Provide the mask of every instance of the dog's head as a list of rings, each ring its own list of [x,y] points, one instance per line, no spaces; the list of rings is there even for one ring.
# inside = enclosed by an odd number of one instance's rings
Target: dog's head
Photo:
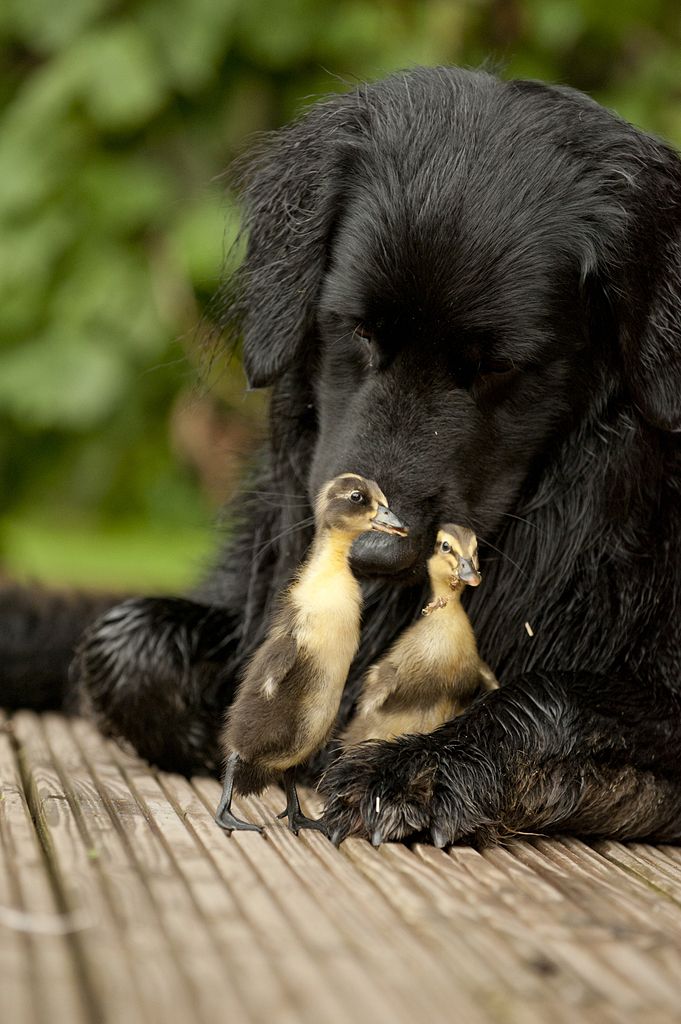
[[[407,574],[426,559],[438,522],[453,520],[492,532],[555,447],[581,418],[611,403],[629,403],[641,420],[662,431],[681,430],[681,162],[669,148],[625,123],[579,93],[532,83],[502,82],[487,74],[440,68],[416,70],[319,104],[265,147],[254,161],[245,194],[249,245],[243,271],[242,322],[246,373],[254,387],[274,384],[290,395],[294,376],[309,375],[316,433],[307,484],[311,496],[326,479],[351,471],[378,481],[396,512],[410,528],[410,540],[366,537],[355,546],[354,565],[367,574]]]

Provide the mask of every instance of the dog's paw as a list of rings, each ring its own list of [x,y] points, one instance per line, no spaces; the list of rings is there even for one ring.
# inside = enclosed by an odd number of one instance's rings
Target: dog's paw
[[[432,736],[417,736],[390,742],[366,742],[348,750],[327,770],[320,788],[327,798],[323,820],[333,841],[338,844],[349,835],[358,835],[370,839],[374,845],[421,833],[438,847],[463,838],[482,844],[493,841],[497,833],[501,800],[501,782],[499,770],[484,753],[457,743],[445,743]]]

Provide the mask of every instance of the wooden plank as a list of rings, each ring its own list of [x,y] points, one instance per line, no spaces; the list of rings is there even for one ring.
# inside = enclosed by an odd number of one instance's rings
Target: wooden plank
[[[272,902],[298,930],[305,945],[304,955],[319,958],[320,937],[328,934],[356,963],[358,985],[349,986],[346,979],[338,988],[344,1000],[345,1013],[360,1020],[381,1018],[389,1013],[391,1020],[413,1019],[415,1011],[432,1012],[439,995],[431,991],[414,969],[414,948],[408,956],[399,956],[390,934],[400,922],[396,915],[375,910],[383,904],[360,873],[351,871],[346,859],[319,833],[302,833],[296,840],[274,816],[281,808],[282,796],[274,788],[261,800],[251,799],[242,803],[240,811],[254,820],[267,822],[267,846],[263,849],[260,837],[240,835],[227,839],[214,824],[212,818],[219,796],[219,786],[211,780],[194,780],[194,789],[202,794],[206,809],[201,820],[201,839],[223,865],[240,854],[250,859],[257,892],[271,895]],[[320,960],[317,984],[333,985],[325,960]],[[320,926],[319,912],[330,920]],[[342,869],[334,872],[332,865]]]
[[[263,982],[262,977],[256,990],[248,991],[237,967],[229,955],[237,946],[237,934],[230,943],[227,952],[217,934],[217,919],[214,908],[216,902],[224,901],[224,884],[193,829],[169,797],[174,786],[168,784],[165,791],[161,786],[156,773],[141,761],[124,755],[120,750],[112,749],[111,756],[116,762],[137,802],[151,825],[165,861],[164,869],[172,873],[176,882],[181,884],[197,915],[202,921],[206,936],[210,937],[213,962],[217,970],[213,983],[213,1005],[211,1011],[217,1015],[227,1006],[236,1019],[252,1019],[251,999],[257,1000],[262,996]],[[253,933],[249,935],[241,929],[238,938],[253,945]],[[222,921],[222,938],[232,922],[228,918]],[[247,947],[242,955],[242,959],[251,952]],[[175,778],[175,787],[180,786],[180,780]]]
[[[414,856],[398,847],[392,855],[399,863],[402,871],[445,919],[457,919],[478,963],[487,963],[495,976],[491,998],[515,1005],[515,1014],[523,1021],[530,1015],[543,1020],[550,1009],[552,1018],[574,1019],[576,1014],[583,1020],[590,1019],[589,1010],[598,1000],[598,994],[570,963],[552,958],[534,928],[534,906],[523,907],[523,893],[518,893],[498,875],[490,878],[480,854],[471,849],[465,849],[465,859],[453,858],[438,850],[417,844]]]
[[[472,911],[487,921],[490,929],[499,930],[515,941],[530,941],[539,952],[530,962],[540,973],[551,974],[558,970],[568,972],[585,990],[582,998],[588,1003],[591,997],[599,1007],[622,1004],[627,1007],[636,1001],[636,993],[623,990],[618,973],[594,956],[593,940],[608,937],[600,934],[592,918],[568,899],[559,889],[521,860],[526,844],[520,842],[511,844],[507,850],[493,849],[478,854],[472,849],[456,848],[450,852],[450,859],[459,867],[475,901]]]
[[[593,911],[593,900],[603,901],[604,925],[613,929],[615,933],[626,931],[643,946],[663,944],[667,938],[677,942],[681,937],[681,907],[672,900],[665,899],[663,890],[656,891],[642,878],[605,858],[592,846],[573,838],[563,838],[549,843],[545,840],[535,845],[544,857],[564,866],[564,872],[579,880],[582,894],[589,887],[589,904]]]
[[[471,958],[468,938],[454,918],[443,919],[436,935],[432,934],[432,919],[425,924],[412,916],[414,893],[410,885],[404,886],[382,859],[398,847],[389,847],[377,852],[364,842],[349,839],[338,852],[320,836],[309,834],[296,841],[282,825],[273,821],[273,815],[280,807],[282,797],[269,794],[264,797],[264,817],[269,817],[268,833],[286,861],[298,874],[298,884],[309,884],[312,891],[324,892],[325,911],[346,919],[347,941],[357,943],[357,935],[370,938],[369,946],[356,952],[365,961],[375,960],[377,949],[385,958],[383,980],[380,973],[381,963],[372,964],[372,978],[397,994],[412,1019],[450,1020],[455,1006],[457,1019],[475,1021],[495,1019],[509,1020],[508,1001],[501,989],[494,972],[484,960]],[[315,851],[323,869],[316,872],[307,851]],[[360,860],[364,869],[370,864],[378,873],[363,871],[348,853],[354,853]],[[530,1021],[526,1006],[518,1006],[518,1019]],[[429,902],[425,917],[432,918],[432,906]],[[338,890],[342,878],[348,890]],[[381,890],[382,884],[390,897],[386,900]],[[375,940],[370,926],[376,921]],[[415,865],[415,858],[402,848]],[[489,1006],[495,1010],[488,1016]]]
[[[225,835],[211,820],[219,797],[219,786],[211,779],[195,779],[193,787],[204,803],[206,828],[202,831],[202,839],[228,877],[234,875],[248,879],[248,900],[241,906],[254,928],[267,937],[272,952],[285,963],[284,974],[293,981],[291,995],[298,1000],[299,1019],[312,1021],[352,1019],[369,1024],[387,1010],[376,996],[374,982],[364,963],[355,957],[344,936],[328,913],[326,903],[299,885],[295,874],[273,845],[269,825],[266,837],[251,833]],[[241,803],[239,811],[253,820],[266,820],[271,816],[258,800],[248,800]],[[299,838],[300,845],[315,841],[328,842],[324,837],[305,834]]]
[[[0,985],[11,1023],[126,1024],[342,1024],[410,1024],[415,1020],[464,1024],[611,1024],[640,1019],[647,1024],[669,1024],[677,1018],[681,983],[681,851],[673,847],[535,839],[481,852],[458,846],[446,853],[428,846],[389,844],[376,851],[365,841],[348,840],[338,851],[319,833],[304,832],[296,840],[274,816],[283,804],[278,789],[240,803],[242,815],[267,824],[265,837],[250,832],[227,836],[212,821],[220,790],[214,779],[187,779],[157,771],[102,738],[88,722],[22,713],[13,720],[11,736],[0,719]],[[29,931],[6,927],[12,915],[35,926]],[[306,810],[319,811],[318,798],[305,794]]]
[[[523,955],[532,934],[516,927],[512,941],[505,935],[497,935],[491,925],[491,918],[477,917],[468,902],[470,885],[451,889],[446,881],[447,857],[440,851],[428,850],[437,865],[430,878],[423,859],[402,846],[389,844],[374,852],[367,844],[355,843],[346,850],[399,911],[403,919],[403,927],[427,937],[433,955],[444,962],[450,976],[450,988],[458,994],[464,992],[483,1019],[539,1024],[546,1020],[549,1009],[552,1019],[561,1020],[567,985],[562,985],[560,993],[556,993],[557,980],[530,969],[531,958]],[[573,998],[585,1020],[586,1004],[585,999]]]
[[[140,761],[125,757],[114,744],[104,741],[88,722],[74,720],[71,727],[90,769],[98,790],[105,800],[127,854],[153,908],[153,914],[149,919],[162,937],[162,947],[171,952],[172,966],[170,975],[165,981],[176,981],[175,996],[179,999],[171,1018],[176,1021],[215,1023],[224,1019],[226,1011],[234,1023],[249,1022],[250,1018],[235,999],[228,966],[224,961],[203,918],[169,855],[156,823],[149,815],[147,808],[131,784],[133,780],[120,769],[124,760],[132,766],[132,775],[148,773],[149,769]]]
[[[340,940],[364,971],[359,986],[354,991],[353,1005],[358,999],[372,1020],[386,1013],[392,1020],[439,1019],[446,1006],[449,1012],[451,1007],[442,987],[445,976],[439,976],[439,985],[433,986],[415,968],[423,951],[419,942],[404,943],[396,930],[401,931],[399,918],[367,883],[362,874],[319,833],[306,831],[297,838],[290,833],[284,822],[275,818],[282,807],[283,797],[279,791],[272,789],[253,803],[268,822],[268,837],[280,864],[276,870],[291,872],[290,891],[303,890],[313,902],[318,903],[340,935]],[[319,814],[320,807],[305,793],[304,802],[308,813]]]
[[[45,733],[53,759],[64,785],[77,822],[81,841],[67,852],[61,843],[59,848],[64,871],[75,871],[82,882],[86,877],[88,897],[107,927],[106,941],[89,944],[85,954],[103,993],[107,982],[99,977],[99,964],[108,971],[111,953],[116,983],[130,990],[119,998],[114,985],[114,995],[103,997],[107,1018],[117,1013],[126,1021],[142,1020],[147,1024],[171,1024],[194,1020],[194,1006],[192,996],[183,977],[175,951],[164,930],[153,900],[139,873],[135,860],[121,834],[119,814],[121,807],[108,799],[118,790],[108,790],[94,774],[74,736],[70,723],[59,716],[45,716]],[[105,749],[103,739],[96,737],[96,750]]]
[[[600,1011],[605,1005],[630,1004],[635,995],[622,993],[618,974],[606,965],[595,960],[592,950],[583,938],[592,934],[593,923],[589,917],[573,906],[560,891],[523,864],[525,878],[521,884],[520,866],[516,863],[510,871],[508,860],[499,862],[496,851],[487,851],[476,857],[475,851],[452,850],[451,857],[467,872],[473,891],[482,886],[481,902],[487,907],[490,925],[512,937],[520,931],[524,938],[531,937],[541,950],[537,964],[547,972],[559,969],[571,972],[594,996]],[[515,851],[515,844],[508,849]]]
[[[243,1001],[249,1005],[253,1018],[258,1021],[280,1020],[283,1024],[295,1024],[302,1019],[308,999],[301,999],[285,967],[280,966],[281,954],[270,949],[268,934],[273,921],[281,928],[279,911],[256,876],[241,864],[233,865],[230,858],[225,858],[224,836],[192,785],[183,777],[161,773],[158,778],[159,785],[201,850],[206,871],[192,874],[188,880],[195,898],[213,929],[226,962],[230,962]],[[184,862],[178,861],[178,870],[185,872]]]
[[[645,886],[653,890],[655,898],[653,917],[657,918],[658,914],[668,914],[666,904],[670,900],[676,907],[681,908],[681,855],[677,859],[674,855],[681,852],[670,847],[656,847],[646,844],[635,843],[625,844],[605,840],[594,843],[594,849],[609,861],[639,878]]]
[[[0,805],[0,822],[4,854],[11,866],[11,881],[6,894],[12,902],[2,903],[6,912],[0,928],[17,931],[17,951],[28,948],[30,985],[31,1013],[25,1019],[38,1024],[53,1024],[57,1020],[77,1024],[89,1024],[98,1017],[82,985],[81,967],[73,938],[82,923],[72,918],[55,889],[41,841],[35,827],[22,776],[21,760],[22,752],[10,738],[14,723],[10,722],[0,734],[0,777],[3,787],[3,799]],[[19,1003],[20,1012],[29,1012],[25,996]],[[18,976],[27,978],[25,969]]]
[[[7,772],[7,749],[9,745],[9,733],[5,716],[0,709],[0,764],[2,768],[0,776],[0,990],[3,1004],[9,1020],[24,1024],[36,1019],[37,1011],[31,994],[34,990],[31,941],[28,933],[16,926],[23,923],[23,918],[15,916],[24,912],[17,872],[16,853],[10,832],[10,820],[15,818],[22,801],[21,793]]]
[[[116,926],[116,916],[110,895],[102,886],[99,857],[94,835],[88,830],[87,819],[93,801],[72,758],[68,766],[61,764],[46,741],[43,718],[24,712],[15,718],[15,734],[23,752],[26,769],[30,776],[52,856],[54,870],[65,904],[74,916],[85,915],[89,922],[86,932],[78,932],[74,936],[99,1008],[98,1016],[112,1024],[143,1020],[142,1007],[135,987],[132,966]],[[59,748],[58,733],[53,746]]]
[[[669,973],[665,962],[669,953],[675,959],[678,939],[667,921],[662,929],[658,921],[650,915],[649,894],[644,886],[633,886],[626,874],[598,857],[586,845],[575,840],[536,840],[531,843],[514,843],[509,849],[515,859],[529,867],[560,895],[560,902],[554,907],[548,920],[537,920],[535,926],[548,942],[553,940],[562,954],[576,957],[583,971],[589,972],[592,985],[599,986],[604,996],[614,1004],[628,1010],[649,1009],[657,1005],[668,1008],[678,1000],[678,982]],[[488,851],[485,857],[498,862],[503,851]]]

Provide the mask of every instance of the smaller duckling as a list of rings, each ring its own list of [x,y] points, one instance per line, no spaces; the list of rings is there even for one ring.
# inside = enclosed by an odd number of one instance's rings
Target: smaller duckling
[[[322,824],[302,815],[295,785],[295,769],[326,743],[333,729],[350,665],[359,645],[362,591],[349,566],[350,548],[362,532],[377,531],[406,536],[407,530],[390,510],[386,498],[376,483],[354,474],[344,474],[328,482],[319,493],[315,506],[316,532],[311,551],[292,585],[281,595],[267,637],[252,658],[226,720],[221,743],[227,757],[222,796],[215,821],[226,830],[262,829],[236,817],[231,810],[232,791],[244,794],[261,792],[268,784],[283,777],[287,799],[286,814],[289,828],[297,834],[298,828],[324,829]]]
[[[464,585],[478,586],[481,581],[475,533],[462,526],[447,524],[440,528],[433,554],[427,563],[431,587],[431,600],[423,609],[421,618],[404,631],[382,659],[369,669],[365,677],[356,715],[340,738],[343,747],[370,739],[388,740],[404,734],[419,734],[432,732],[464,709],[479,689],[496,689],[498,684],[493,672],[479,657],[474,632],[460,601]]]

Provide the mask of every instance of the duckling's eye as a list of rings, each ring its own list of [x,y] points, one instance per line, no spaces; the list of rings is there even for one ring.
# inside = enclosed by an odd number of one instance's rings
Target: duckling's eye
[[[356,490],[351,492],[349,496],[351,501],[358,504],[364,502],[364,496],[360,491]]]
[[[449,542],[445,540],[441,542],[441,548],[442,552],[446,553],[450,551],[451,551],[451,546]]]

